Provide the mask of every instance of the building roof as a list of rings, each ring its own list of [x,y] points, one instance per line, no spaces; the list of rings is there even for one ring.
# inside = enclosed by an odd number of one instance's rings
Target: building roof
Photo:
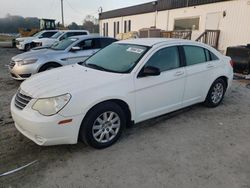
[[[220,2],[231,1],[229,0],[156,0],[158,1],[153,1],[149,3],[142,4],[124,8],[114,10],[105,12],[99,14],[99,18],[100,20],[112,18],[119,17],[134,15],[148,13],[156,11],[159,11],[168,10],[180,8],[194,6],[207,4]]]

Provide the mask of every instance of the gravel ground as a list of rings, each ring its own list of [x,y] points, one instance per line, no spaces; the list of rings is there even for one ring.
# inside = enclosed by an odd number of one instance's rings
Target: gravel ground
[[[8,49],[0,48],[0,166],[0,174],[26,164],[33,161],[38,160],[34,165],[14,174],[0,178],[0,187],[51,187],[125,187],[137,187],[201,188],[250,188],[250,90],[245,87],[247,82],[234,81],[232,88],[228,92],[222,105],[215,109],[210,109],[198,104],[186,109],[141,123],[127,130],[120,141],[113,146],[104,150],[96,150],[86,146],[82,143],[75,145],[69,145],[50,147],[40,147],[24,137],[15,128],[9,110],[10,101],[21,82],[13,81],[8,74],[8,70],[4,65],[8,63],[11,57],[20,52],[15,49]]]

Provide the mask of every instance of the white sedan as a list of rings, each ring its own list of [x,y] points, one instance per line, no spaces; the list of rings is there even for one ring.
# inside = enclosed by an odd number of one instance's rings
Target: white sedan
[[[11,112],[17,129],[24,135],[40,145],[75,144],[79,139],[96,148],[105,148],[115,143],[121,135],[126,125],[139,122],[177,110],[194,104],[203,102],[210,107],[217,107],[222,101],[226,90],[230,87],[233,77],[233,70],[228,57],[224,56],[214,49],[204,44],[185,40],[163,39],[137,39],[117,42],[100,51],[82,63],[56,69],[36,75],[22,83],[17,93],[13,98],[11,104]]]

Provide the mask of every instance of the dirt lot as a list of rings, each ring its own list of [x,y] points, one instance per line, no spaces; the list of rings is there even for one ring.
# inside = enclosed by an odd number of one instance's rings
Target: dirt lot
[[[35,164],[15,174],[0,178],[0,187],[73,187],[139,187],[202,188],[250,188],[250,89],[245,88],[246,82],[234,81],[232,89],[228,92],[222,105],[215,109],[209,109],[199,104],[181,111],[145,122],[127,130],[122,139],[113,147],[103,150],[96,150],[82,144],[51,147],[39,147],[24,137],[14,128],[9,109],[10,100],[21,83],[9,78],[7,69],[4,65],[8,63],[11,57],[19,52],[14,49],[6,49],[0,48],[0,164],[0,174],[38,159]]]

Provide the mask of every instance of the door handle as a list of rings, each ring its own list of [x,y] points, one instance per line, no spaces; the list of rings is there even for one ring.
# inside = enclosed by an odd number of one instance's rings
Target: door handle
[[[177,71],[175,74],[175,76],[180,76],[184,74],[184,71]]]

